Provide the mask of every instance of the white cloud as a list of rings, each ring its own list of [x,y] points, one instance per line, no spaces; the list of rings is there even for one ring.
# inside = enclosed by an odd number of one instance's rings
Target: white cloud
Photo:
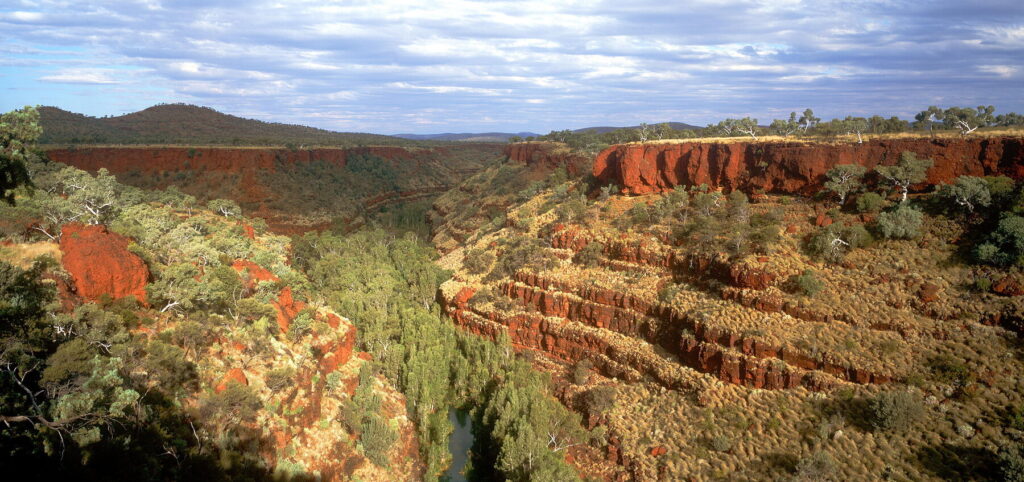
[[[67,69],[59,71],[53,74],[42,76],[38,80],[57,83],[82,84],[116,84],[122,82],[115,77],[116,71],[112,69],[96,69],[81,68],[77,69]]]

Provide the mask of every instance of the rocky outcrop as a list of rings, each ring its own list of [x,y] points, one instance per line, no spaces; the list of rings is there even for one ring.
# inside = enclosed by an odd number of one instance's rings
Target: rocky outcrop
[[[149,270],[142,259],[128,250],[129,239],[116,233],[110,232],[104,225],[84,225],[77,223],[71,223],[63,226],[60,247],[63,254],[61,261],[66,271],[71,275],[77,294],[88,301],[98,301],[104,294],[115,300],[127,296],[133,296],[141,303],[146,303],[146,293],[145,289],[150,277]]]
[[[530,166],[536,166],[548,169],[556,168],[564,165],[571,174],[578,174],[590,162],[587,158],[570,150],[567,146],[561,144],[549,142],[525,142],[509,144],[504,148],[504,154],[509,160],[526,164]]]
[[[233,368],[227,372],[215,388],[215,393],[220,393],[224,391],[228,388],[228,384],[233,382],[245,385],[249,385],[248,379],[244,373],[240,368]]]
[[[902,152],[909,151],[935,162],[922,186],[947,182],[961,175],[983,176],[990,175],[1004,175],[1017,179],[1024,178],[1024,139],[1006,137],[957,139],[931,138],[870,140],[862,144],[823,144],[792,142],[740,142],[726,143],[690,142],[675,144],[631,144],[610,146],[597,156],[592,173],[604,183],[615,183],[626,194],[642,194],[665,191],[679,185],[695,185],[706,184],[713,189],[740,190],[748,192],[760,189],[770,192],[807,195],[819,191],[824,183],[826,171],[837,164],[859,164],[871,169],[878,165],[896,165]]]

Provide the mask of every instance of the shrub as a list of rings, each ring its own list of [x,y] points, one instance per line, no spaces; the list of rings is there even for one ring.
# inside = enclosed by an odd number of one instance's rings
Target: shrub
[[[928,365],[935,379],[940,382],[950,384],[959,384],[970,378],[971,374],[967,366],[961,361],[950,355],[943,354],[934,357],[929,360]]]
[[[589,378],[594,365],[592,361],[588,359],[583,359],[576,363],[573,368],[571,374],[572,382],[577,385],[585,384]]]
[[[877,213],[884,207],[885,199],[880,195],[874,192],[866,192],[857,197],[856,206],[858,213]]]
[[[598,242],[590,242],[574,256],[573,261],[577,264],[584,266],[591,267],[598,265],[605,248],[605,244]]]
[[[384,467],[388,466],[387,453],[391,446],[397,439],[397,435],[379,415],[375,414],[369,414],[363,421],[360,441],[363,446],[366,457],[372,461],[376,465]]]
[[[583,398],[584,404],[588,413],[593,415],[598,414],[602,414],[610,409],[614,406],[616,391],[612,386],[603,385],[591,389],[585,393]]]
[[[879,232],[885,237],[889,239],[911,239],[919,236],[923,220],[923,215],[920,211],[901,204],[897,209],[879,214],[877,222]]]
[[[907,391],[888,391],[880,393],[869,400],[868,407],[871,418],[870,423],[877,430],[897,430],[905,428],[924,416],[924,410],[922,400],[918,394]]]
[[[715,435],[710,441],[710,445],[712,449],[718,452],[727,452],[732,448],[733,444],[733,440],[725,435]]]
[[[998,454],[1000,472],[1005,482],[1024,482],[1024,449],[1020,444],[1012,443],[1001,448]]]
[[[812,297],[824,288],[824,283],[817,279],[813,270],[806,269],[802,274],[794,277],[793,284],[797,292],[805,296]]]
[[[480,274],[488,270],[495,259],[495,257],[492,253],[482,250],[474,250],[476,249],[467,251],[463,263],[464,268],[471,274]]]
[[[810,237],[806,245],[806,249],[810,255],[834,263],[840,262],[850,250],[868,245],[874,240],[863,226],[859,225],[847,227],[839,223],[836,223],[820,229]]]
[[[996,230],[989,234],[985,242],[979,245],[975,250],[975,255],[979,261],[1000,266],[1015,264],[1019,266],[1024,266],[1024,217],[1005,213],[998,223]]]
[[[280,390],[292,384],[294,374],[294,370],[288,367],[282,367],[273,369],[267,372],[265,382],[268,388],[274,391]]]
[[[826,452],[820,449],[813,452],[807,457],[800,460],[797,465],[796,475],[795,479],[799,481],[815,481],[834,480],[838,471],[838,467],[834,458]]]

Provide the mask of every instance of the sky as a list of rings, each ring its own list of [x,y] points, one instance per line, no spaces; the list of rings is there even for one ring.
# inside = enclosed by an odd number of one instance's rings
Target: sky
[[[159,103],[188,102],[244,117],[345,131],[385,133],[514,132],[675,121],[704,125],[729,117],[755,117],[763,124],[809,107],[821,118],[879,114],[908,118],[927,107],[995,105],[999,112],[1024,112],[1024,8],[1020,0],[952,1],[755,0],[751,1],[460,1],[359,1],[95,0],[5,0],[0,3],[0,112],[28,105],[52,105],[93,116],[121,115]]]

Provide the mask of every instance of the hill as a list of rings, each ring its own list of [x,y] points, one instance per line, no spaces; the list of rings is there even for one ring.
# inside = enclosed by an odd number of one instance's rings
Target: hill
[[[619,127],[603,126],[599,126],[582,128],[573,130],[576,133],[588,132],[597,134],[601,134],[622,129],[638,129],[639,125],[634,126]],[[666,122],[672,130],[694,130],[701,129],[704,127],[678,122]],[[659,123],[654,123],[654,125]]]
[[[126,144],[189,145],[329,146],[342,147],[364,145],[414,145],[410,141],[390,136],[360,133],[344,133],[309,127],[248,119],[222,113],[210,108],[184,104],[161,104],[136,112],[119,116],[98,118],[70,112],[54,107],[39,107],[40,123],[44,131],[40,144]]]

